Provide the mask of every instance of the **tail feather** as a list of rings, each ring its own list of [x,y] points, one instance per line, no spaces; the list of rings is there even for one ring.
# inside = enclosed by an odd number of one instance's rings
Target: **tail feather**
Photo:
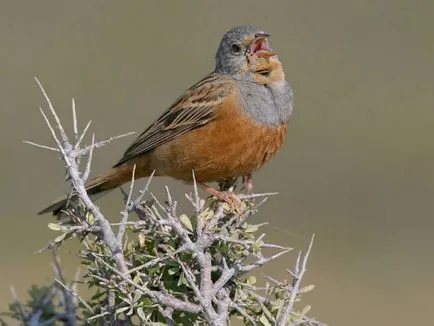
[[[86,185],[86,189],[88,194],[92,200],[98,199],[120,185],[126,181],[123,175],[126,171],[117,167],[111,169],[105,173],[93,179]],[[59,214],[61,210],[65,209],[69,201],[76,199],[76,194],[72,194],[71,196],[64,196],[59,198],[47,207],[37,213],[40,215],[45,214],[51,212],[55,215]]]

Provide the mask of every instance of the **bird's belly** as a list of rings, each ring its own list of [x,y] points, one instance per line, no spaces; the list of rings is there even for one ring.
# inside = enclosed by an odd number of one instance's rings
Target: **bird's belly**
[[[192,181],[192,171],[194,170],[197,181],[205,182],[222,180],[234,177],[243,176],[253,172],[273,157],[282,145],[287,131],[287,123],[279,126],[265,126],[254,121],[244,113],[228,106],[224,112],[221,108],[215,120],[198,129],[192,130],[155,150],[152,161],[152,166],[156,171],[157,175],[163,175],[190,182]]]

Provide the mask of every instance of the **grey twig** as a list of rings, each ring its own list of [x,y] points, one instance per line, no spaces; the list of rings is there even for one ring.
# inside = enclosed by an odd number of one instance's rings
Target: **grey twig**
[[[314,235],[312,235],[308,248],[306,252],[303,257],[303,259],[300,266],[300,254],[298,257],[293,273],[293,282],[292,287],[287,305],[283,308],[283,313],[279,319],[278,324],[280,326],[285,326],[293,309],[296,298],[299,292],[301,282],[304,275],[307,270],[307,261],[311,251],[314,239]]]
[[[136,165],[134,165],[132,171],[131,182],[128,194],[126,200],[125,208],[121,213],[121,219],[118,231],[117,240],[120,245],[122,245],[123,238],[125,233],[126,227],[128,221],[128,217],[130,212],[130,208],[133,203],[131,201],[134,188],[135,177]]]
[[[91,164],[93,156],[94,146],[95,140],[95,136],[93,133],[92,137],[92,141],[89,152],[89,155],[86,166],[85,171],[83,174],[82,178],[85,183],[90,174],[91,168]]]
[[[21,319],[22,322],[24,322],[26,317],[25,310],[23,305],[20,301],[17,294],[14,286],[12,284],[10,287],[10,291],[15,303],[16,303],[19,311],[19,315]]]
[[[46,149],[52,151],[59,152],[61,151],[57,148],[52,147],[44,145],[39,144],[29,141],[22,141],[25,143],[39,148]]]
[[[76,111],[75,99],[73,97],[71,101],[72,111],[73,127],[74,139],[76,143],[78,139],[78,127]]]
[[[253,318],[240,306],[237,303],[233,302],[231,303],[231,307],[238,311],[242,316],[252,324],[252,326],[256,326],[257,324]]]
[[[84,138],[90,126],[92,121],[90,119],[86,125],[82,132],[78,138],[78,139],[75,143],[74,149],[75,148],[77,151],[80,147],[80,145]]]
[[[66,290],[66,285],[60,289],[62,290],[63,302],[65,307],[65,311],[67,318],[66,325],[71,326],[76,325],[76,307],[74,303],[73,297],[70,292]],[[56,282],[66,284],[66,280],[65,280],[57,253],[53,249],[53,258],[54,270],[60,282],[58,281]]]
[[[92,214],[100,227],[103,238],[110,250],[117,265],[119,270],[124,273],[128,270],[125,259],[122,252],[122,248],[117,239],[109,223],[87,194],[85,185],[83,180],[80,176],[78,164],[76,160],[78,156],[79,149],[76,145],[72,146],[62,126],[59,118],[48,96],[39,80],[35,77],[36,80],[47,102],[56,126],[62,140],[62,144],[60,141],[49,120],[41,108],[40,110],[47,124],[58,147],[61,152],[66,165],[77,195]],[[82,137],[81,136],[77,143],[79,143]]]
[[[272,192],[268,193],[264,193],[248,194],[242,194],[238,195],[239,199],[243,200],[257,198],[263,197],[267,197],[280,194],[277,192]]]
[[[103,146],[111,143],[114,141],[119,139],[130,135],[135,134],[135,132],[130,132],[111,137],[108,139],[101,141],[96,142],[93,146],[93,147],[97,149],[102,147]],[[92,145],[82,148],[78,153],[79,155],[84,156],[88,154],[90,152]]]
[[[240,269],[243,273],[249,272],[257,268],[261,267],[267,263],[278,258],[283,255],[291,251],[292,249],[293,248],[288,248],[269,257],[263,257],[258,259],[258,260],[251,264],[244,266],[243,265]]]
[[[70,288],[60,280],[59,279],[55,279],[55,282],[63,289],[68,292],[82,304],[89,312],[94,313],[94,311],[92,307],[79,295],[71,288]]]

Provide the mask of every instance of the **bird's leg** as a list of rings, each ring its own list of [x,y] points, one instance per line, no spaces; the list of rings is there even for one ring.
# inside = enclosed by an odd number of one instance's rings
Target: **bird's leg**
[[[242,202],[235,193],[226,191],[219,191],[203,182],[198,182],[198,184],[203,190],[216,197],[220,200],[225,202],[229,204],[230,206],[235,208],[236,210],[240,210],[242,205]]]
[[[245,190],[249,193],[251,193],[253,189],[253,178],[251,173],[250,173],[247,175],[242,177],[243,186]]]

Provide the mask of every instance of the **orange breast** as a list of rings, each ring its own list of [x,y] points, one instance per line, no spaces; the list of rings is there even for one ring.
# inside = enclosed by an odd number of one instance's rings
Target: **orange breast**
[[[202,182],[217,181],[229,178],[247,175],[260,167],[274,156],[281,146],[287,133],[287,124],[279,126],[265,126],[256,122],[239,108],[239,98],[237,94],[230,98],[221,106],[217,110],[216,119],[204,126],[189,132],[166,144],[159,147],[151,154],[150,163],[151,168],[156,170],[157,175],[168,176],[188,182],[192,181],[192,170],[194,170],[196,179]]]

